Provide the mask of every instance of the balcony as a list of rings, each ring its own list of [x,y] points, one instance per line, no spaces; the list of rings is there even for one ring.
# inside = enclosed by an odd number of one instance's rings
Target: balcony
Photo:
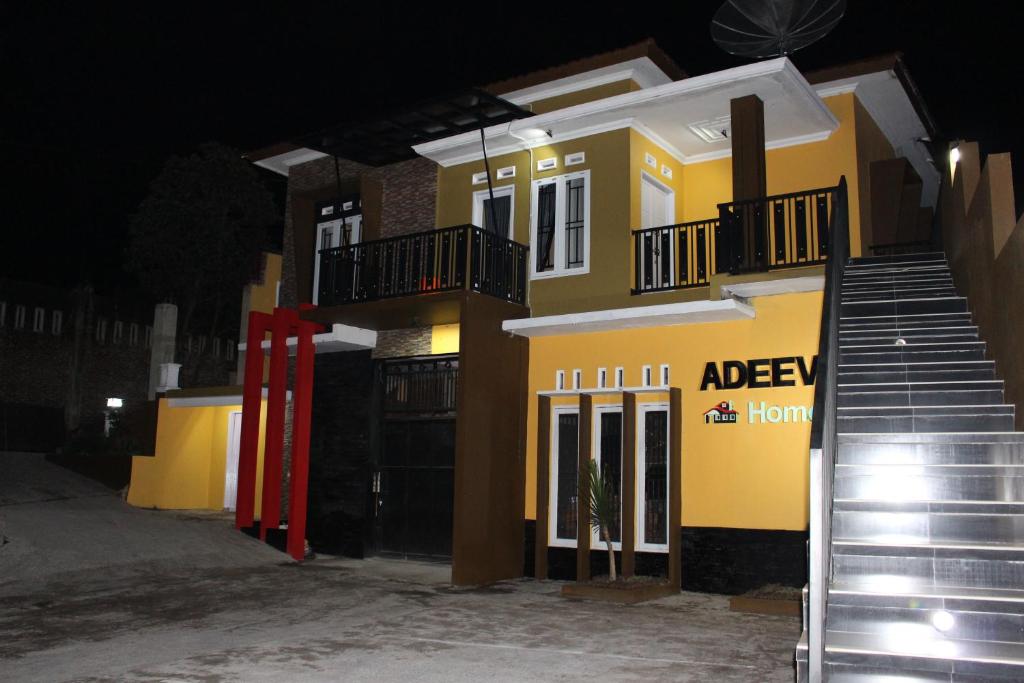
[[[375,329],[412,324],[438,324],[458,321],[458,300],[464,292],[476,292],[508,302],[525,306],[527,281],[528,247],[472,225],[462,225],[320,250],[317,286],[318,312],[307,316],[325,322],[342,322],[368,326]],[[372,307],[366,307],[369,302],[385,302]]]
[[[719,204],[719,218],[633,231],[635,283],[631,293],[639,294],[708,286],[712,275],[763,272],[785,268],[819,265],[827,261],[830,225],[837,188],[831,187],[728,203]]]

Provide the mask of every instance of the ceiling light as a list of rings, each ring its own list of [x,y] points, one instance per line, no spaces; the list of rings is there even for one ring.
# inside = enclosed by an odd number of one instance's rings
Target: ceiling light
[[[933,627],[937,630],[944,633],[950,630],[955,625],[955,620],[953,616],[950,612],[944,610],[940,610],[933,613],[931,620]]]
[[[123,399],[119,398],[108,398],[106,405],[109,408],[113,408],[115,409],[123,407]]]
[[[545,137],[552,137],[551,129],[531,128],[526,128],[516,131],[508,131],[512,136],[523,141],[533,141],[541,139]]]

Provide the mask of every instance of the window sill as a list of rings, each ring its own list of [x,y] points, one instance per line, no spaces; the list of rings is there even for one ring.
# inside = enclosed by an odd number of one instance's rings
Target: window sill
[[[537,272],[532,272],[530,276],[530,280],[538,280],[551,279],[563,277],[569,277],[589,274],[589,267],[582,267],[569,270]]]

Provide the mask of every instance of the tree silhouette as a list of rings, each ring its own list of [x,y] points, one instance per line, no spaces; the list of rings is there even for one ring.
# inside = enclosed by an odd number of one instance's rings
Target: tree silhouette
[[[189,156],[172,156],[154,181],[130,224],[126,266],[155,298],[177,304],[179,308],[178,334],[207,335],[211,339],[235,328],[236,314],[242,287],[258,275],[259,261],[269,227],[281,221],[272,197],[253,168],[237,151],[218,143],[205,143]],[[185,381],[194,381],[202,367],[198,363],[185,363]]]

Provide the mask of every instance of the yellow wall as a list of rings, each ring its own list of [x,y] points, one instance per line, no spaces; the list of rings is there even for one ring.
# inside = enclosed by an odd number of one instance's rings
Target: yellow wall
[[[591,245],[589,274],[532,280],[529,289],[529,303],[536,316],[572,310],[603,309],[622,305],[629,297],[631,260],[629,256],[631,247],[629,220],[629,130],[623,129],[571,141],[533,148],[533,165],[529,152],[524,151],[492,158],[490,164],[492,170],[512,165],[516,166],[513,234],[516,241],[528,244],[530,237],[530,201],[532,180],[591,169]],[[486,189],[486,185],[472,185],[471,174],[484,171],[483,160],[439,169],[437,220],[438,227],[469,223],[472,218],[473,192]],[[550,157],[558,158],[558,166],[551,171],[530,173],[538,160]],[[584,164],[564,167],[564,155],[583,151],[587,157]],[[503,181],[494,183],[497,188],[511,183]]]
[[[860,217],[860,227],[859,231],[862,255],[872,242],[871,211],[870,165],[873,161],[893,158],[895,154],[891,145],[871,116],[855,97],[856,146],[859,184],[858,195],[850,194],[850,202],[858,204]]]
[[[625,367],[625,386],[640,386],[642,366],[651,365],[655,375],[662,363],[670,364],[671,384],[683,389],[682,524],[692,526],[803,530],[807,524],[809,422],[784,424],[748,424],[748,401],[778,405],[812,406],[813,387],[801,385],[775,388],[698,391],[706,362],[715,361],[805,356],[808,364],[816,351],[822,297],[820,292],[754,298],[755,319],[749,320],[637,329],[598,333],[535,338],[530,340],[529,402],[527,433],[526,517],[536,518],[537,391],[553,390],[557,370],[565,370],[568,384],[575,368],[583,370],[583,388],[595,388],[598,367],[607,367],[611,383],[615,366]],[[739,424],[704,424],[703,413],[721,401],[732,401],[741,414]]]
[[[155,456],[133,456],[131,480],[127,502],[138,507],[153,507],[163,509],[200,509],[219,510],[223,508],[229,414],[234,411],[241,411],[241,405],[170,408],[166,399],[160,399]],[[259,510],[262,481],[264,420],[266,415],[266,401],[261,406],[260,440],[258,454],[256,510]]]
[[[244,312],[257,311],[267,313],[272,313],[275,304],[278,284],[281,280],[282,272],[282,255],[274,253],[264,252],[265,264],[262,282],[249,285],[249,293],[248,310]]]
[[[640,89],[639,85],[631,79],[627,79],[590,88],[533,102],[524,107],[536,114],[541,114],[577,105],[631,92]]]
[[[437,325],[432,328],[431,337],[431,355],[457,353],[459,349],[460,328],[458,324],[451,324],[447,325]]]
[[[591,168],[591,237],[589,274],[530,280],[528,301],[535,316],[708,298],[706,291],[686,290],[639,297],[631,296],[633,259],[631,232],[640,226],[640,174],[643,169],[676,191],[676,222],[685,222],[717,218],[718,204],[732,200],[731,159],[726,158],[683,166],[647,137],[629,128],[533,149],[533,161],[554,156],[560,161],[557,169],[543,173],[531,172],[530,154],[525,151],[492,158],[491,169],[515,165],[517,176],[511,181],[495,182],[495,187],[515,184],[513,239],[529,244],[531,179]],[[861,192],[867,190],[864,159],[887,153],[875,127],[855,122],[867,116],[859,107],[852,92],[828,98],[824,101],[840,123],[828,140],[766,151],[767,191],[772,195],[832,186],[845,174],[850,195],[851,254],[861,254]],[[472,222],[472,193],[487,187],[470,183],[472,174],[485,170],[482,160],[439,170],[437,225],[441,227]],[[585,151],[586,164],[564,168],[564,154]],[[646,151],[657,158],[657,168],[650,168],[643,159]],[[660,174],[663,163],[674,171],[671,180]],[[858,144],[857,131],[863,129],[869,140]]]

